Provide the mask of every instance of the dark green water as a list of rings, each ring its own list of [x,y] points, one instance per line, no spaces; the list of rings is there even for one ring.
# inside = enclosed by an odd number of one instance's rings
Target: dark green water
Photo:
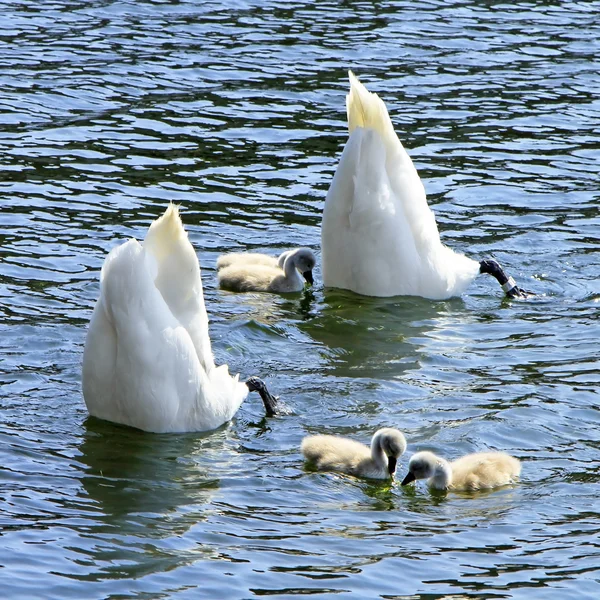
[[[600,431],[599,392],[600,227],[598,179],[600,152],[600,2],[282,2],[0,1],[0,596],[12,599],[178,599],[325,596],[364,598],[600,598]],[[99,269],[108,250],[128,236],[140,237],[171,199],[178,202],[201,262],[215,355],[234,372],[263,375],[295,413],[264,422],[259,399],[251,397],[231,424],[214,433],[156,436],[88,419],[79,385],[85,330],[98,289]],[[370,299],[322,289],[319,283],[305,296],[233,295],[215,289],[215,259],[224,250],[259,249],[275,253],[297,244],[319,249],[322,204],[345,139],[346,69],[351,68],[382,98],[424,181],[445,242],[474,258],[495,255],[536,298],[526,302],[505,301],[495,283],[481,277],[463,298],[441,303],[412,298]],[[424,486],[408,489],[304,470],[298,447],[307,432],[348,434],[367,443],[374,429],[390,425],[405,431],[410,450],[431,449],[449,457],[487,448],[507,450],[524,461],[522,484],[492,493],[431,495]]]

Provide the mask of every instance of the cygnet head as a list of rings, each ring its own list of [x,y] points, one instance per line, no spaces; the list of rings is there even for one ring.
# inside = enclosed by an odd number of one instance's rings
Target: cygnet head
[[[285,260],[286,264],[289,260],[293,260],[296,268],[303,276],[308,283],[312,285],[314,282],[312,272],[316,264],[316,259],[313,252],[308,248],[299,248],[287,254]]]
[[[417,453],[412,456],[409,462],[409,472],[400,485],[406,485],[416,480],[423,479],[427,479],[441,474],[449,479],[451,478],[451,471],[446,461],[437,456],[433,453],[428,451],[423,451]]]
[[[400,458],[405,451],[407,446],[405,437],[399,430],[392,428],[382,428],[375,433],[372,440],[371,448],[374,452],[379,446],[388,459],[388,470],[390,477],[394,478],[398,458]]]

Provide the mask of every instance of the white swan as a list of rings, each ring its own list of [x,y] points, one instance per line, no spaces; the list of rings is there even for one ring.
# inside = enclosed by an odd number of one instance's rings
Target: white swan
[[[299,248],[283,254],[283,266],[274,266],[258,262],[236,261],[218,271],[218,278],[220,287],[227,290],[238,292],[246,292],[251,291],[285,293],[302,291],[304,287],[303,277],[308,283],[313,284],[312,271],[316,263],[315,255],[309,248]]]
[[[443,490],[449,489],[459,491],[485,489],[489,489],[514,483],[520,474],[521,470],[521,465],[519,460],[503,452],[487,452],[470,454],[450,462],[428,451],[422,451],[412,456],[409,462],[409,472],[402,482],[402,486],[419,479],[428,479],[428,485],[434,489]]]
[[[82,376],[84,397],[89,413],[96,417],[153,432],[205,431],[218,427],[233,417],[250,390],[259,391],[269,415],[275,412],[274,400],[258,378],[251,378],[245,385],[229,375],[227,365],[215,366],[211,348],[198,259],[184,229],[176,206],[171,204],[162,217],[151,224],[143,244],[132,239],[113,249],[106,258],[100,275],[100,295],[93,312],[85,344]]]
[[[294,250],[287,250],[277,257],[261,253],[245,252],[233,253],[229,253],[219,256],[217,260],[217,271],[233,265],[264,265],[272,267],[278,267],[283,268],[285,258]]]
[[[444,299],[462,294],[480,271],[495,276],[509,296],[521,295],[521,291],[494,260],[478,263],[442,245],[433,213],[427,203],[424,187],[410,158],[395,133],[385,105],[376,94],[369,92],[350,71],[350,92],[347,98],[347,115],[350,135],[326,198],[322,224],[322,250],[323,282],[325,286],[348,289],[360,294],[374,296],[414,295],[432,299]]]
[[[336,471],[361,477],[377,479],[393,478],[396,469],[397,459],[406,451],[406,441],[404,436],[399,430],[391,428],[381,428],[373,435],[370,448],[363,444],[348,438],[329,435],[317,435],[304,438],[301,445],[301,450],[306,460],[314,464],[318,470]]]

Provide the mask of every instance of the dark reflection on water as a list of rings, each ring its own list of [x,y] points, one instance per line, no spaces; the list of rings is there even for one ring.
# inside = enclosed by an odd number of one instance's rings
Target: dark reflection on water
[[[223,441],[217,432],[203,439],[199,434],[175,436],[151,435],[134,429],[118,426],[90,418],[85,423],[86,430],[79,448],[81,453],[78,459],[85,467],[82,483],[88,496],[100,506],[108,521],[115,519],[122,527],[122,517],[133,514],[154,513],[158,519],[176,510],[181,506],[203,503],[202,496],[210,497],[210,491],[218,489],[218,477],[219,463],[215,464],[214,473],[202,471],[193,456],[205,453],[214,454],[213,460],[222,461]]]
[[[597,598],[600,587],[597,500],[600,436],[598,340],[599,270],[598,158],[598,2],[334,2],[58,1],[46,3],[0,1],[0,563],[0,583],[6,598],[231,598],[348,595],[359,597]],[[258,398],[249,398],[232,424],[208,435],[156,436],[88,419],[80,392],[80,367],[85,330],[98,290],[98,273],[106,252],[122,239],[143,234],[169,201],[178,202],[201,262],[215,356],[244,377],[261,374],[294,412],[266,421]],[[494,255],[535,298],[523,303],[504,300],[495,283],[479,277],[463,298],[441,303],[411,298],[373,299],[322,288],[318,268],[315,287],[295,296],[234,295],[215,289],[215,261],[220,252],[247,249],[276,253],[295,245],[319,249],[322,205],[346,136],[344,100],[348,67],[385,100],[394,123],[423,178],[444,242],[475,259]],[[423,485],[407,488],[304,469],[298,445],[306,433],[347,434],[365,443],[384,424],[404,429],[410,447],[397,472],[401,477],[411,452],[428,448],[449,458],[487,448],[508,450],[524,461],[522,483],[490,493],[433,495]]]
[[[327,290],[320,305],[314,312],[314,317],[299,325],[300,329],[325,346],[334,374],[342,376],[355,376],[370,378],[400,377],[404,371],[419,367],[419,340],[435,329],[438,321],[443,320],[445,315],[453,314],[455,319],[457,310],[452,311],[450,307],[454,306],[460,312],[462,300],[435,303],[419,298],[373,298],[360,296],[343,290]]]
[[[200,547],[190,548],[181,543],[172,543],[205,518],[204,510],[219,488],[218,474],[232,459],[227,451],[223,432],[216,432],[210,436],[192,435],[170,436],[154,435],[88,418],[77,458],[81,465],[82,503],[92,502],[97,514],[94,525],[89,527],[86,536],[100,549],[95,562],[97,569],[80,578],[86,581],[100,581],[107,578],[137,577],[172,570],[195,561],[200,557],[211,558],[212,552]],[[81,548],[83,556],[90,556],[89,549]]]

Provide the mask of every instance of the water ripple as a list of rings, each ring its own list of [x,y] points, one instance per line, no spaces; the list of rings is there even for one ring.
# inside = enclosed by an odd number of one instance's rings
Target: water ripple
[[[598,1],[502,4],[453,0],[361,2],[245,1],[55,0],[50,3],[0,1],[0,422],[2,587],[10,598],[195,598],[353,594],[359,597],[499,597],[596,598],[600,587],[597,501],[599,451],[597,321],[600,293],[597,166],[599,157]],[[259,400],[250,398],[232,423],[208,435],[154,436],[89,419],[80,394],[80,367],[85,331],[98,291],[98,273],[107,251],[128,237],[140,238],[169,201],[178,202],[200,260],[216,359],[243,375],[262,374],[294,413],[265,423]],[[296,297],[230,294],[215,288],[215,260],[221,252],[248,249],[277,253],[295,244],[319,248],[322,204],[347,135],[344,104],[348,67],[385,100],[397,130],[421,174],[445,242],[474,258],[493,255],[536,297],[522,303],[503,300],[493,282],[480,277],[462,299],[435,303],[413,298],[371,299],[319,287]],[[493,493],[441,495],[304,469],[298,447],[306,433],[348,434],[367,443],[376,427],[398,425],[409,439],[409,452],[428,448],[452,458],[474,450],[504,449],[524,460],[522,483]]]

